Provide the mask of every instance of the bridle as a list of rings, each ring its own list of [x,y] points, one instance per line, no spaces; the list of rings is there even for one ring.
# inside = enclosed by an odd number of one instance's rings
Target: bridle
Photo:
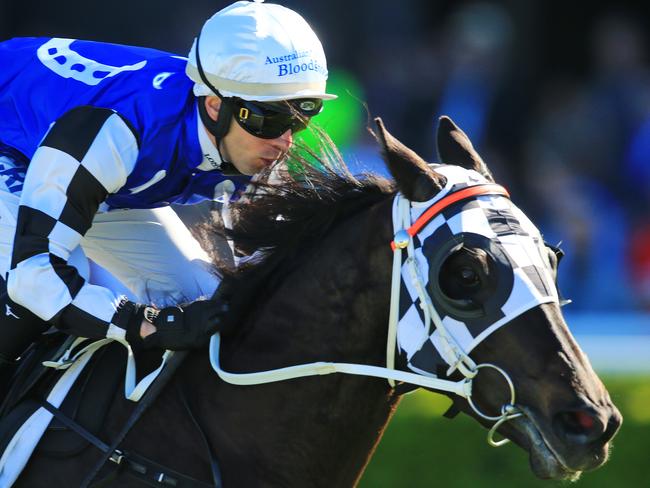
[[[396,195],[393,206],[394,240],[390,243],[394,253],[392,273],[391,295],[386,356],[386,367],[345,363],[317,362],[252,373],[233,373],[222,370],[219,359],[220,336],[217,332],[210,341],[210,358],[213,369],[224,382],[239,385],[252,385],[268,383],[309,376],[341,373],[377,377],[387,379],[391,387],[395,388],[397,381],[434,390],[453,393],[466,399],[472,410],[481,418],[495,422],[488,432],[487,441],[491,446],[498,447],[510,442],[507,438],[495,440],[496,430],[505,422],[525,415],[516,405],[514,384],[508,374],[500,367],[490,363],[476,364],[462,348],[444,326],[426,290],[415,260],[413,238],[434,218],[452,204],[485,195],[509,196],[508,192],[499,185],[486,183],[469,186],[448,194],[431,205],[415,222],[411,223],[410,207],[412,203],[401,194]],[[447,371],[447,376],[457,370],[463,375],[463,379],[456,381],[395,369],[395,358],[402,261],[402,252],[405,248],[408,254],[406,260],[412,285],[418,290],[427,327],[436,327],[447,350],[455,359]],[[480,410],[472,400],[472,385],[481,369],[493,369],[503,377],[509,389],[509,402],[503,405],[499,415],[491,416]]]
[[[473,411],[480,417],[495,423],[488,432],[487,441],[492,447],[498,447],[509,442],[506,438],[497,441],[493,438],[499,426],[505,422],[524,415],[516,405],[514,385],[508,374],[501,368],[491,363],[476,364],[462,348],[446,328],[434,306],[430,296],[427,292],[416,261],[413,240],[426,225],[444,210],[455,203],[486,195],[495,195],[509,198],[509,193],[500,185],[487,183],[470,186],[450,193],[433,204],[412,223],[410,210],[412,203],[401,194],[396,195],[393,207],[393,220],[394,238],[390,245],[393,252],[393,262],[389,319],[386,356],[388,369],[394,369],[396,346],[403,259],[402,252],[406,249],[407,257],[404,263],[408,268],[411,283],[418,293],[426,327],[430,334],[432,325],[438,332],[443,347],[454,359],[446,373],[447,377],[457,370],[466,378],[461,381],[471,385],[481,369],[486,368],[495,370],[504,378],[509,388],[510,400],[501,407],[501,414],[497,416],[487,415],[477,407],[472,398],[471,389],[465,398]],[[395,381],[389,378],[389,384],[394,387]]]

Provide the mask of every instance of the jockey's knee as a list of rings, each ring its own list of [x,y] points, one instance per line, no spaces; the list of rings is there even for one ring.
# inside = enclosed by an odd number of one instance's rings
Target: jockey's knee
[[[37,339],[39,335],[49,328],[49,324],[45,321],[41,319],[24,307],[13,302],[7,292],[4,280],[0,280],[2,283],[0,287],[0,357],[7,361],[13,361],[23,353],[27,347]]]

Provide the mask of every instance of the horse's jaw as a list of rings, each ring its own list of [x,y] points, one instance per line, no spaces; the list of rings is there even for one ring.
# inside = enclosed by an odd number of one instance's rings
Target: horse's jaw
[[[516,420],[516,429],[524,435],[526,439],[527,447],[531,469],[538,478],[544,479],[577,481],[581,475],[582,471],[569,468],[558,453],[553,449],[540,430],[527,414]]]

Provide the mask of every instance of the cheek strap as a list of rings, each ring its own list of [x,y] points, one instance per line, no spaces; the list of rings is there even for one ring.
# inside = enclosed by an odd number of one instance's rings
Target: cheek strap
[[[199,114],[202,122],[208,131],[215,137],[217,141],[221,141],[228,132],[233,112],[233,107],[231,102],[226,98],[221,98],[222,103],[216,121],[211,118],[207,112],[205,104],[205,96],[198,97],[199,110]]]
[[[210,134],[214,136],[217,142],[216,147],[222,162],[220,166],[220,171],[227,176],[234,176],[243,174],[237,170],[233,164],[225,159],[220,148],[220,143],[224,138],[228,132],[234,108],[230,100],[220,97],[222,101],[218,116],[216,121],[210,117],[205,106],[205,96],[200,96],[198,100],[199,115],[203,124]]]
[[[199,45],[201,32],[196,38],[196,48],[195,53],[198,71],[202,81],[207,86],[221,99],[221,105],[216,122],[209,116],[205,107],[205,96],[199,98],[199,113],[202,121],[206,128],[216,139],[216,147],[222,162],[221,169],[222,174],[232,176],[241,174],[234,166],[234,165],[226,160],[220,150],[220,143],[226,135],[229,129],[232,116],[234,112],[234,107],[232,101],[227,98],[222,97],[219,92],[209,81],[206,76],[201,63]]]
[[[198,72],[201,79],[206,86],[212,90],[214,94],[220,98],[222,102],[216,122],[208,115],[205,106],[205,96],[199,97],[199,112],[203,123],[208,130],[217,139],[217,149],[219,149],[219,143],[227,133],[230,125],[230,120],[233,113],[233,109],[231,101],[221,96],[217,88],[213,86],[207,78],[203,69],[200,57],[200,40],[201,32],[196,38],[196,45],[195,54]]]

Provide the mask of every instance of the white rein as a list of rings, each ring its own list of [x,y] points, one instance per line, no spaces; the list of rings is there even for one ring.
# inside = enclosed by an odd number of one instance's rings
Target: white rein
[[[220,334],[216,334],[210,339],[210,360],[213,368],[223,381],[237,385],[252,385],[268,383],[303,377],[339,373],[385,378],[393,388],[396,382],[403,382],[434,390],[453,393],[466,399],[473,410],[482,418],[496,422],[488,434],[488,444],[497,447],[506,443],[508,439],[494,440],[496,429],[504,422],[523,415],[515,405],[515,393],[514,386],[507,373],[496,365],[486,363],[477,365],[462,349],[444,326],[424,286],[416,263],[412,238],[406,230],[411,226],[410,201],[397,193],[393,204],[394,252],[386,357],[386,367],[346,363],[324,362],[317,362],[252,373],[233,373],[223,370],[220,365],[219,355],[220,349]],[[457,369],[465,377],[458,381],[447,380],[418,373],[412,373],[395,369],[395,353],[396,349],[402,260],[402,249],[407,249],[408,256],[406,260],[410,278],[419,295],[425,317],[425,324],[431,331],[431,323],[437,329],[449,356],[456,358],[447,371],[447,376]],[[510,395],[510,402],[502,407],[501,415],[489,416],[480,411],[472,400],[472,383],[481,368],[494,369],[502,375],[508,384]]]

